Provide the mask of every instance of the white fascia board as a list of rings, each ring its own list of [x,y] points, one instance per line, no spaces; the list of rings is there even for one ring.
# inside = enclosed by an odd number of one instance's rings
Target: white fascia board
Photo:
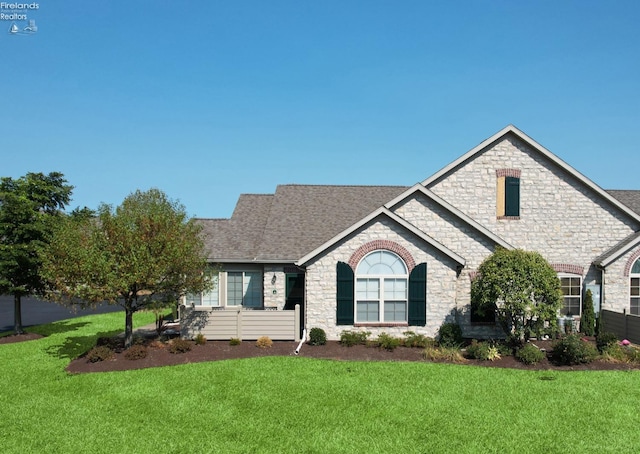
[[[481,143],[462,156],[427,179],[422,182],[425,187],[436,181],[462,164],[470,159],[490,145],[509,133],[516,135],[519,139],[526,143],[541,154],[591,189],[601,197],[615,206],[636,221],[640,222],[640,215],[623,204],[605,191],[591,180],[585,176],[540,144],[513,125],[509,125]]]
[[[510,250],[514,249],[514,247],[503,239],[489,230],[443,199],[430,190],[418,183],[408,190],[402,193],[402,194],[386,204],[385,207],[391,210],[394,206],[400,203],[404,200],[410,197],[417,192],[419,192],[429,199],[454,215],[472,227],[498,245]]]
[[[466,263],[465,259],[436,241],[425,233],[413,225],[384,207],[381,207],[362,219],[358,222],[326,242],[294,263],[299,266],[303,266],[312,259],[343,239],[355,232],[377,217],[383,215],[410,231],[423,240],[435,248],[439,250],[462,266]]]
[[[640,234],[639,236],[627,244],[615,250],[609,255],[604,258],[595,264],[605,268],[615,261],[631,249],[639,245],[640,245]]]

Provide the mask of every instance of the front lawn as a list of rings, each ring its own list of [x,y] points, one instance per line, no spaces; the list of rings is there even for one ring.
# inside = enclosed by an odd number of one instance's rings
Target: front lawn
[[[531,452],[634,452],[640,443],[638,404],[640,397],[640,372],[540,372],[428,363],[342,362],[295,357],[271,357],[202,363],[181,366],[99,374],[69,375],[63,370],[70,360],[94,344],[97,335],[110,335],[123,329],[124,315],[117,313],[89,316],[37,327],[49,337],[23,343],[0,345],[0,385],[2,401],[0,408],[0,435],[5,453],[44,452],[138,453],[331,452]],[[133,320],[138,324],[150,323],[152,315],[137,313]]]

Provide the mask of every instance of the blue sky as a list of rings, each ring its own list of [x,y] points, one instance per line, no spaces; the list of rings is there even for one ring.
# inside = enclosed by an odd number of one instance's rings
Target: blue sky
[[[304,1],[41,1],[28,15],[38,26],[37,34],[8,34],[12,21],[0,20],[0,99],[0,176],[18,177],[28,172],[61,171],[75,187],[71,206],[97,207],[101,202],[117,205],[132,191],[157,187],[184,204],[189,214],[200,217],[229,217],[240,193],[273,193],[277,184],[411,185],[423,180],[505,126],[512,123],[605,189],[639,189],[640,133],[640,1]]]

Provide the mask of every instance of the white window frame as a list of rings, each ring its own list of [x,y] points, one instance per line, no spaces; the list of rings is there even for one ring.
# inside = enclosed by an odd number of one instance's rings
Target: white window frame
[[[221,273],[216,273],[212,275],[213,287],[209,292],[205,293],[201,292],[197,294],[187,294],[185,301],[187,305],[192,305],[202,307],[220,307],[221,303],[220,281]],[[212,302],[213,300],[214,304],[207,304]]]
[[[640,258],[634,262],[629,275],[629,314],[638,316],[640,313],[640,273],[638,269],[633,273],[634,269],[640,262]]]
[[[402,324],[406,324],[408,320],[408,288],[409,282],[408,268],[405,262],[399,255],[387,250],[375,250],[363,257],[356,268],[354,292],[354,321],[358,324],[392,323]],[[362,269],[369,266],[367,260],[376,254],[382,254],[393,256],[403,266],[403,273],[373,273],[368,269],[364,270]],[[358,318],[358,303],[378,303],[378,309],[377,320],[362,320]],[[399,302],[404,303],[405,310],[403,320],[385,320],[385,303],[397,303]],[[390,286],[397,281],[404,281],[404,293],[403,298],[395,298],[396,294],[387,300],[384,295],[390,291]],[[359,284],[368,281],[377,283],[377,295],[374,296],[370,294],[363,298],[359,298],[359,293],[362,297],[363,289]]]
[[[264,295],[263,284],[264,274],[262,270],[256,269],[248,269],[244,270],[238,269],[230,269],[225,271],[226,285],[226,291],[225,306],[233,308],[241,307],[258,308],[264,308]],[[229,282],[229,274],[241,274],[242,278],[242,300],[240,304],[229,304],[229,295],[231,290],[231,286]],[[250,289],[249,285],[258,285],[257,291],[254,286],[252,289],[254,294],[258,295],[259,300],[257,305],[247,305],[246,300],[246,292]],[[250,280],[248,274],[255,275],[255,278]]]
[[[572,313],[571,315],[575,317],[580,317],[582,308],[583,286],[583,280],[582,276],[574,274],[565,273],[557,275],[561,283],[561,287],[563,294],[563,305],[560,311],[560,315],[567,316],[567,308],[566,301],[569,299],[578,299],[578,313],[576,314]],[[570,284],[568,287],[562,285],[562,279],[577,279],[579,282],[578,288],[579,292],[578,294],[565,294],[565,288],[574,288],[575,286]]]

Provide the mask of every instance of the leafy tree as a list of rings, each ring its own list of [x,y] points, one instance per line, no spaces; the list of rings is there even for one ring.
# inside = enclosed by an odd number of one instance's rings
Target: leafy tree
[[[595,312],[593,304],[593,297],[592,293],[589,288],[586,292],[584,302],[583,300],[582,314],[580,322],[580,326],[581,330],[585,335],[590,336],[595,335]]]
[[[170,200],[160,190],[152,189],[145,192],[137,191],[126,198],[116,209],[104,204],[99,207],[96,218],[81,215],[69,216],[55,232],[52,243],[43,252],[43,272],[52,286],[47,298],[69,305],[92,305],[102,302],[122,306],[125,312],[125,347],[132,345],[132,317],[135,312],[144,309],[155,309],[176,303],[181,296],[206,290],[211,286],[210,274],[204,273],[206,260],[199,226],[187,217],[184,207],[178,203]]]
[[[73,186],[67,184],[62,173],[53,172],[46,175],[42,173],[29,173],[17,179],[6,177],[0,178],[0,293],[14,295],[14,330],[16,334],[23,334],[21,307],[21,297],[32,294],[42,294],[45,286],[39,274],[41,264],[37,250],[48,242],[54,224],[61,216],[61,212],[69,202]]]
[[[509,250],[499,247],[493,254],[483,261],[479,268],[478,277],[473,281],[471,291],[472,300],[481,311],[494,310],[501,327],[510,340],[522,344],[528,335],[534,328],[534,322],[538,320],[549,320],[552,325],[556,323],[556,315],[562,304],[562,297],[559,280],[554,270],[539,253],[520,250]]]

